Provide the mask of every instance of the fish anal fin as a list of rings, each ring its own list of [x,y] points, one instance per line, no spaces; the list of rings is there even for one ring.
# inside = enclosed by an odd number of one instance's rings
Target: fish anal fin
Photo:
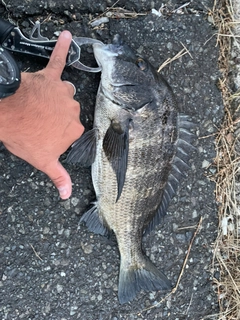
[[[66,161],[69,163],[79,163],[86,166],[89,166],[94,162],[96,154],[96,141],[97,141],[96,137],[97,133],[97,129],[93,129],[86,132],[76,141],[73,143],[72,148],[69,153]]]
[[[85,212],[81,218],[79,223],[85,222],[86,225],[89,230],[90,231],[96,234],[99,234],[105,236],[109,236],[109,231],[107,227],[105,226],[104,225],[100,218],[98,214],[97,204],[95,203],[93,207],[92,207],[86,212]]]
[[[121,195],[122,190],[124,185],[127,167],[128,158],[129,142],[129,124],[131,120],[129,118],[123,123],[112,120],[111,124],[106,132],[103,142],[103,149],[116,175],[118,188],[118,192],[116,202],[117,202]]]

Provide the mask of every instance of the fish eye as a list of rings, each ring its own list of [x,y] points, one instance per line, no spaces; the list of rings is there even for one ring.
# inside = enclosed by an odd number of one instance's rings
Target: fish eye
[[[143,71],[146,70],[147,66],[146,62],[141,58],[139,58],[136,60],[136,64],[139,68],[140,69]]]

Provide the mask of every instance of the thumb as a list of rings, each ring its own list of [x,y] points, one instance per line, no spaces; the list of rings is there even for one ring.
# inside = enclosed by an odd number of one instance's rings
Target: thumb
[[[53,163],[49,163],[48,167],[44,169],[44,173],[46,173],[53,182],[57,189],[58,189],[60,197],[65,200],[66,199],[67,199],[71,196],[72,190],[72,184],[70,176],[66,170],[60,163],[61,162],[57,161]]]

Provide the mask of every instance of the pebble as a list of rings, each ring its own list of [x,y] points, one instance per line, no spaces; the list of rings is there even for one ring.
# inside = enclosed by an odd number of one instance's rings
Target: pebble
[[[84,253],[88,254],[92,253],[93,249],[93,246],[90,244],[85,244],[82,242],[81,241],[81,246],[84,252]]]
[[[68,239],[71,233],[71,230],[70,229],[66,229],[65,231],[64,229],[64,234]]]
[[[2,281],[5,281],[7,278],[7,276],[3,274],[2,279]]]
[[[71,203],[69,198],[68,200],[65,200],[62,204],[66,210],[70,210],[71,206]]]
[[[49,234],[50,230],[50,228],[48,227],[44,227],[43,232],[43,234]]]
[[[178,225],[174,223],[173,224],[173,231],[176,231],[178,229]]]
[[[173,48],[173,44],[170,42],[168,42],[167,45],[167,49],[171,51]]]
[[[192,215],[193,220],[194,219],[198,217],[198,214],[196,210],[193,210]]]
[[[102,300],[102,294],[100,294],[97,296],[97,300],[100,301]]]
[[[58,293],[61,293],[63,289],[63,286],[59,284],[57,284],[56,288]]]
[[[78,205],[79,201],[79,199],[75,197],[74,196],[71,200],[71,204],[75,207]]]
[[[208,168],[210,166],[210,162],[206,160],[205,159],[202,163],[202,168]]]

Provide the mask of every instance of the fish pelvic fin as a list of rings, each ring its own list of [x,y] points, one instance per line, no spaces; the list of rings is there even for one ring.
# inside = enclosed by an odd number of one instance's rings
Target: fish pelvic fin
[[[196,125],[191,121],[189,116],[183,114],[179,114],[178,119],[178,137],[175,144],[175,148],[176,150],[175,155],[172,160],[171,168],[168,179],[163,191],[162,200],[160,205],[155,215],[146,228],[143,235],[145,235],[151,232],[157,225],[161,223],[167,211],[170,202],[176,193],[181,180],[187,177],[187,172],[190,168],[189,161],[195,148],[192,143],[196,140],[196,135],[191,131],[195,129]]]
[[[128,119],[123,123],[116,121],[112,121],[105,135],[103,142],[103,149],[116,175],[118,188],[118,192],[117,196],[116,201],[117,202],[121,195],[125,180],[128,159],[129,141],[129,125],[132,119]]]
[[[173,287],[170,281],[162,272],[158,270],[148,258],[143,256],[144,262],[141,266],[132,266],[127,268],[121,263],[120,267],[119,282],[118,293],[118,297],[120,304],[123,304],[132,301],[141,290],[146,291],[151,291],[162,290],[164,291],[169,290]]]
[[[109,236],[109,231],[107,227],[105,226],[104,225],[99,216],[97,207],[97,203],[95,203],[93,207],[92,207],[86,212],[85,212],[81,218],[79,223],[85,222],[86,225],[89,230],[90,231],[96,234],[99,234],[105,236]]]
[[[96,154],[96,140],[97,130],[98,129],[94,128],[84,133],[83,134],[80,138],[73,143],[72,148],[69,153],[66,160],[67,163],[78,163],[85,166],[89,166],[94,162]]]

